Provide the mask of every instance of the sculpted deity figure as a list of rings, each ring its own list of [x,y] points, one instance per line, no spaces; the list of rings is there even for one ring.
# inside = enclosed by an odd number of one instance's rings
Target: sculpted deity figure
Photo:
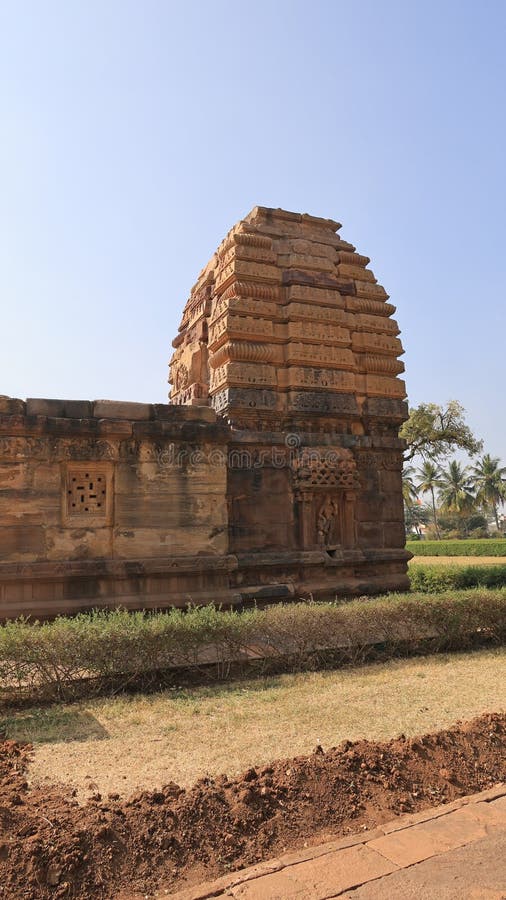
[[[336,501],[327,497],[320,508],[317,519],[317,525],[318,543],[321,548],[326,548],[332,544],[333,534],[338,512],[338,507]]]

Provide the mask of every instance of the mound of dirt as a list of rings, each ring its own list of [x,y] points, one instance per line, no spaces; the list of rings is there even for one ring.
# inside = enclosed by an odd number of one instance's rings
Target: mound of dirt
[[[83,900],[123,897],[135,892],[148,897],[160,885],[174,890],[294,849],[373,826],[404,812],[421,810],[491,786],[506,779],[506,715],[488,714],[448,730],[412,739],[400,738],[387,742],[347,742],[326,751],[317,746],[312,755],[277,761],[234,778],[201,779],[188,791],[171,782],[157,791],[141,792],[125,800],[114,793],[105,798],[96,793],[83,807],[61,786],[28,788],[25,773],[31,750],[8,740],[0,745],[0,898],[7,900],[45,900],[49,898],[75,898]]]

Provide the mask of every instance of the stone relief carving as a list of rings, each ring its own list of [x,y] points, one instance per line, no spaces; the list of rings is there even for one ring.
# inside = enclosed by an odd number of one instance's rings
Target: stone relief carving
[[[107,441],[90,438],[40,438],[2,437],[0,441],[0,455],[6,458],[25,459],[40,459],[47,460],[54,459],[66,460],[77,459],[81,460],[90,459],[113,459],[117,457],[117,447]]]
[[[174,374],[174,387],[176,391],[180,391],[185,389],[188,385],[189,379],[189,373],[187,368],[184,363],[180,363],[175,369]]]
[[[333,395],[327,392],[311,392],[292,393],[290,399],[290,404],[292,408],[298,411],[309,412],[326,412],[330,414],[337,413],[346,413],[357,414],[357,403],[354,395],[340,394],[342,395]]]
[[[371,469],[383,469],[398,470],[401,464],[401,453],[394,451],[384,451],[382,452],[361,452],[357,453],[357,465],[360,470]]]

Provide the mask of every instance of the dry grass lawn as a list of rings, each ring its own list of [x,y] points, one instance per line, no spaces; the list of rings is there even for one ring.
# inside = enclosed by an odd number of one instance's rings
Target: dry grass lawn
[[[76,788],[81,799],[91,790],[127,794],[141,786],[153,788],[171,780],[187,786],[205,774],[236,773],[251,765],[265,764],[275,758],[310,753],[318,741],[325,747],[334,746],[344,739],[388,739],[402,732],[409,735],[445,727],[459,719],[468,719],[485,711],[500,711],[506,708],[506,648],[465,654],[442,655],[370,665],[361,668],[274,677],[226,685],[78,703],[12,713],[3,723],[8,737],[32,741],[36,747],[30,773],[31,781],[63,781]]]
[[[506,561],[505,557],[489,556],[462,557],[448,556],[414,556],[409,562],[409,566],[418,565],[441,565],[461,567],[485,565],[504,565]]]

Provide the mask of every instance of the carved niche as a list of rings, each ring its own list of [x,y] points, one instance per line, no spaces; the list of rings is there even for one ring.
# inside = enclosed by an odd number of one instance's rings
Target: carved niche
[[[343,448],[313,447],[301,449],[292,461],[292,482],[299,542],[300,548],[305,550],[320,549],[330,552],[342,549],[352,549],[355,545],[355,506],[357,491],[360,485],[356,463],[351,452]]]

